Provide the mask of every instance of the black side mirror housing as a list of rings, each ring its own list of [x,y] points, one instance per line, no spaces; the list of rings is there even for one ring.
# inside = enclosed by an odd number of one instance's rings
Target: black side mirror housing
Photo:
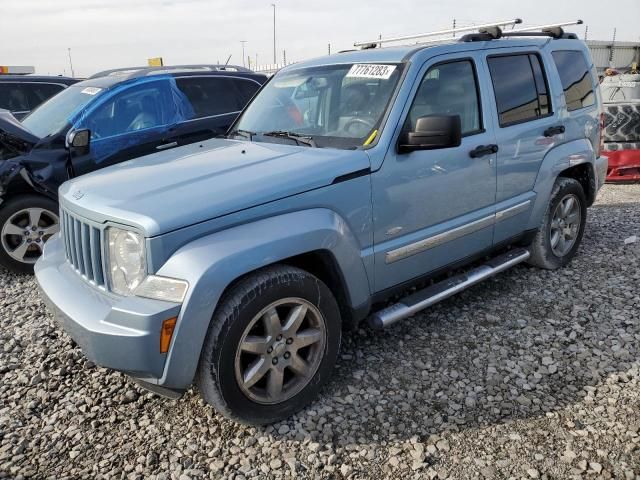
[[[68,134],[66,140],[66,147],[73,153],[79,155],[83,155],[89,152],[90,146],[91,133],[89,129],[82,129],[78,130],[71,130]]]
[[[417,119],[414,131],[404,132],[401,134],[398,142],[398,153],[406,153],[418,150],[423,150],[449,148],[460,146],[462,137],[461,124],[461,120],[459,115],[432,115],[421,117]]]

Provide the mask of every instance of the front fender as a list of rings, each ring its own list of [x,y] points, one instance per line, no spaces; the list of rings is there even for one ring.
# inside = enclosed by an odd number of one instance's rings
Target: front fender
[[[580,139],[565,143],[548,151],[544,158],[539,170],[534,187],[536,194],[536,200],[532,211],[527,229],[531,230],[538,229],[542,221],[542,217],[546,211],[553,186],[560,173],[569,168],[582,164],[588,164],[590,168],[590,175],[594,180],[594,165],[595,153],[591,144],[587,139]]]
[[[200,238],[180,248],[160,269],[156,274],[188,280],[189,289],[179,316],[162,377],[158,383],[169,388],[184,389],[190,386],[196,371],[203,342],[211,319],[222,293],[233,281],[247,273],[290,257],[312,251],[323,250],[333,255],[344,279],[348,301],[354,308],[368,302],[370,295],[369,284],[362,257],[361,248],[345,221],[332,210],[319,208],[285,214],[238,226]]]

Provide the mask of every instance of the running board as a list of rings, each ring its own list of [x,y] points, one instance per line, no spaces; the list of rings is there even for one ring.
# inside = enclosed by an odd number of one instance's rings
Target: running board
[[[410,316],[469,287],[501,272],[519,263],[526,261],[530,256],[530,252],[523,248],[517,248],[509,251],[492,259],[481,266],[464,273],[454,276],[416,292],[404,298],[399,302],[372,314],[369,319],[369,324],[374,328],[381,329]]]

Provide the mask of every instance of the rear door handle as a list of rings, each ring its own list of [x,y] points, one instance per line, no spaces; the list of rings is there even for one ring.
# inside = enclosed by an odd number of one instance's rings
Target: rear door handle
[[[156,146],[156,150],[163,150],[171,148],[178,146],[178,142],[176,141],[174,141],[172,142]]]
[[[544,132],[544,136],[546,137],[550,137],[561,134],[565,133],[565,126],[561,125],[557,126],[555,126],[547,128]]]
[[[469,154],[471,158],[479,158],[488,155],[497,153],[499,149],[498,145],[493,144],[489,145],[481,145],[470,151]]]

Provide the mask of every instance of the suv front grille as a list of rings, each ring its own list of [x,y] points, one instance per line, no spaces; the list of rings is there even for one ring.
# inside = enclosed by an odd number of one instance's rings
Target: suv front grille
[[[102,230],[83,221],[61,208],[61,228],[66,257],[68,261],[74,269],[89,281],[99,286],[105,286],[105,279],[103,263],[102,236]]]

